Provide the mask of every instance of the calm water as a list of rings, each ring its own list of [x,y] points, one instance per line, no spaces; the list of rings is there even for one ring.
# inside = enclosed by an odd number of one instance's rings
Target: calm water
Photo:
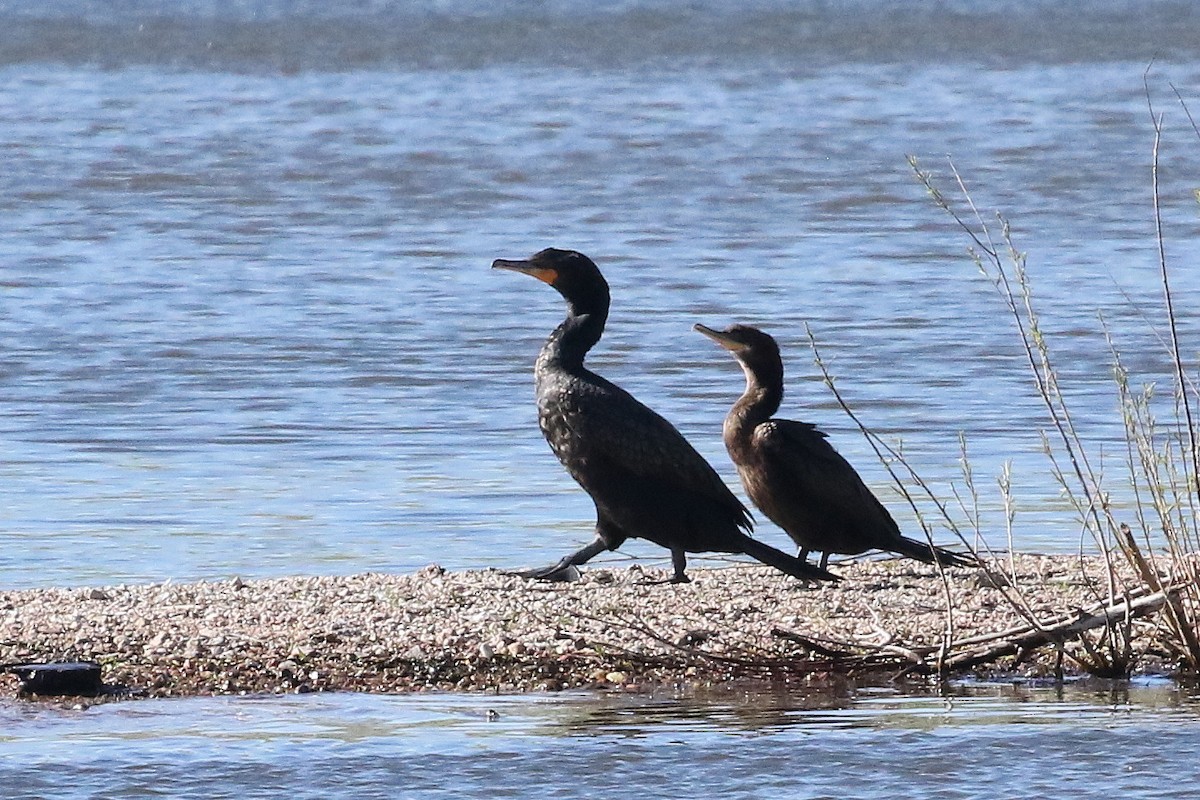
[[[757,322],[781,339],[790,374],[786,414],[821,423],[911,531],[915,522],[816,374],[803,330],[809,323],[856,411],[904,451],[938,492],[961,483],[956,435],[967,434],[991,538],[1003,530],[993,481],[1006,459],[1014,463],[1020,547],[1073,550],[1078,534],[1051,481],[1037,433],[1045,425],[1002,306],[964,254],[968,241],[928,199],[904,160],[911,153],[945,177],[950,154],[986,215],[999,208],[1012,220],[1077,419],[1114,477],[1122,474],[1119,420],[1097,313],[1102,311],[1136,372],[1166,385],[1167,361],[1150,325],[1162,325],[1148,173],[1153,134],[1141,77],[1152,56],[1151,94],[1167,120],[1162,149],[1164,218],[1187,354],[1197,353],[1200,276],[1194,267],[1200,146],[1168,83],[1200,110],[1200,14],[1176,3],[890,3],[650,3],[360,3],[345,11],[323,3],[92,2],[0,3],[0,559],[0,588],[413,569],[433,561],[461,569],[545,562],[590,538],[590,504],[555,463],[535,427],[531,361],[563,307],[547,287],[488,266],[551,245],[583,249],[603,266],[614,289],[614,314],[592,364],[672,419],[732,482],[718,427],[742,383],[737,367],[690,326]],[[0,707],[0,780],[32,797],[191,795],[254,797],[458,793],[552,798],[637,786],[645,796],[679,796],[681,786],[710,786],[731,797],[844,796],[849,774],[867,796],[955,797],[1098,793],[1169,797],[1163,775],[1196,781],[1195,700],[1162,690],[1099,698],[992,690],[947,702],[902,696],[701,698],[312,698],[121,704],[79,712]],[[622,556],[661,560],[662,553],[635,543]]]
[[[820,422],[911,530],[916,522],[816,375],[802,327],[811,324],[848,397],[866,422],[903,448],[939,492],[960,481],[956,434],[967,433],[992,536],[1002,529],[994,478],[1009,458],[1017,475],[1019,545],[1035,549],[1073,549],[1078,531],[1050,479],[1037,434],[1044,424],[1002,306],[965,255],[967,240],[927,198],[904,160],[911,153],[944,176],[949,153],[986,209],[1002,209],[1013,220],[1081,427],[1121,475],[1119,423],[1097,311],[1103,310],[1136,370],[1165,380],[1165,356],[1142,314],[1158,320],[1159,294],[1147,174],[1153,136],[1141,76],[1154,54],[1153,97],[1168,119],[1162,157],[1167,237],[1181,309],[1195,307],[1200,281],[1192,263],[1198,142],[1167,83],[1200,105],[1200,18],[1168,3],[1122,17],[1017,4],[1002,19],[963,4],[955,15],[934,4],[900,20],[882,2],[780,9],[763,3],[734,15],[691,3],[583,9],[552,3],[532,17],[487,6],[367,7],[314,21],[301,4],[127,4],[114,13],[107,4],[61,3],[38,14],[1,5],[0,72],[0,587],[411,569],[435,560],[452,569],[543,562],[590,538],[590,504],[554,461],[535,427],[530,370],[541,341],[562,315],[560,298],[541,284],[488,270],[491,260],[558,244],[594,255],[613,284],[615,312],[592,364],[664,413],[733,481],[719,438],[720,419],[742,385],[735,363],[690,329],[693,323],[757,322],[780,337],[790,372],[786,414]],[[661,559],[662,551],[634,543],[626,556]],[[1154,35],[1160,45],[1131,51],[1141,35]],[[1037,49],[1047,25],[1061,34]]]
[[[122,703],[78,711],[0,706],[1,778],[12,800],[113,797],[299,798],[468,797],[558,798],[608,795],[675,798],[700,790],[731,798],[894,798],[899,787],[911,798],[1043,798],[1064,793],[1080,798],[1174,798],[1184,796],[1200,781],[1200,723],[1196,697],[1163,687],[1058,690],[1005,687],[956,688],[952,697],[907,696],[885,691],[810,696],[781,693],[642,697],[565,695],[530,698],[461,696],[375,697],[346,695]]]

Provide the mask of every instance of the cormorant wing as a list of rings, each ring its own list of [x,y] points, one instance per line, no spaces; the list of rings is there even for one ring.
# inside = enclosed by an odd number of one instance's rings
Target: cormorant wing
[[[853,466],[828,442],[826,434],[810,423],[788,420],[773,419],[757,426],[753,435],[755,444],[770,462],[772,469],[788,476],[796,491],[803,494],[809,501],[856,520],[858,528],[878,530],[881,526],[888,533],[900,536],[899,528],[890,514],[865,484]]]
[[[573,399],[580,413],[571,416],[571,424],[576,427],[581,440],[588,442],[589,449],[623,470],[649,482],[660,482],[668,488],[697,493],[716,501],[745,522],[740,525],[749,531],[753,526],[752,517],[715,470],[671,423],[615,384],[606,382],[605,391],[582,394]]]

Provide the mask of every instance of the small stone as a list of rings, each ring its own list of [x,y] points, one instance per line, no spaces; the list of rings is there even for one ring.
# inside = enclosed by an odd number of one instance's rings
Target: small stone
[[[981,570],[974,576],[975,582],[977,588],[1002,588],[1011,586],[1011,582],[1008,576],[998,572],[993,572]]]
[[[619,685],[628,682],[628,674],[622,671],[613,671],[605,673],[604,680],[610,683]]]
[[[490,660],[494,657],[495,653],[492,647],[486,643],[481,643],[478,648],[479,656],[486,660]]]
[[[716,635],[715,631],[697,629],[689,631],[681,636],[676,642],[677,646],[684,647],[698,646]]]
[[[342,637],[335,630],[312,635],[311,640],[315,643],[319,643],[336,644],[342,642]]]

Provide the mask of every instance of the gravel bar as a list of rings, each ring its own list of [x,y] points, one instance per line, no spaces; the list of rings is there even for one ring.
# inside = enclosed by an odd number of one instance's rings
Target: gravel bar
[[[934,568],[904,559],[837,563],[841,584],[809,585],[757,565],[692,567],[692,584],[651,584],[669,573],[639,566],[588,566],[577,583],[535,583],[494,570],[447,572],[434,564],[409,575],[375,574],[0,591],[0,664],[66,661],[98,661],[114,698],[344,690],[390,692],[435,689],[486,691],[556,690],[580,687],[634,689],[671,682],[716,683],[750,675],[788,681],[822,681],[837,671],[803,640],[902,650],[938,644],[946,628],[946,597],[952,598],[955,639],[1003,631],[1023,622],[983,569],[952,569],[945,583]],[[1022,556],[1016,558],[1016,577],[1033,611],[1049,619],[1102,600],[1082,576],[1079,556]],[[1135,626],[1135,648],[1153,655],[1156,625],[1145,621]],[[1055,653],[1045,647],[1020,668],[1032,674],[1047,674]],[[1,675],[0,691],[17,692],[16,676]],[[992,573],[1010,574],[1007,557],[994,563]],[[1086,562],[1093,579],[1103,575],[1099,561]]]

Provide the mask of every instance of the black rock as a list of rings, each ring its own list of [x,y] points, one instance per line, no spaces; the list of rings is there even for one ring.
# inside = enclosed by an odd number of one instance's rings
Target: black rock
[[[62,663],[22,664],[9,666],[7,670],[17,675],[21,682],[18,695],[47,695],[94,696],[100,694],[103,690],[100,664],[92,662],[70,662]]]

